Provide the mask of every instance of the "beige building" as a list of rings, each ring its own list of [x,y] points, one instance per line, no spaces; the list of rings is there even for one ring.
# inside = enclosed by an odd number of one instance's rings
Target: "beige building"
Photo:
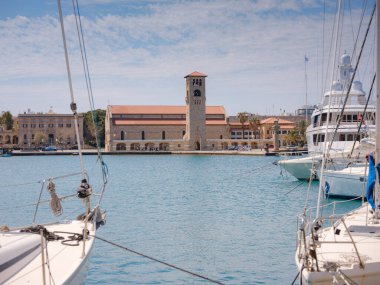
[[[19,137],[19,144],[21,148],[35,148],[41,146],[52,145],[61,147],[67,149],[77,144],[75,132],[74,118],[72,114],[56,114],[50,110],[47,114],[39,113],[26,113],[18,115],[19,129],[18,135]],[[80,114],[78,118],[79,130],[79,134],[81,141],[82,146],[83,144],[83,115]]]

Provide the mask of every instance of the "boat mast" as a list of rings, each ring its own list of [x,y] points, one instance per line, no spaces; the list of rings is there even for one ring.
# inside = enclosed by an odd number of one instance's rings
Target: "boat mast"
[[[62,10],[61,5],[61,1],[57,0],[60,22],[61,29],[65,55],[65,59],[69,84],[71,100],[70,107],[73,113],[74,117],[74,124],[78,149],[80,160],[80,164],[82,176],[82,179],[86,178],[83,162],[83,158],[82,154],[81,143],[79,134],[78,119],[77,107],[74,98],[74,96],[72,84],[71,74],[69,62],[65,32],[63,18]]]
[[[307,56],[306,55],[305,53],[305,99],[306,97],[305,104],[305,121],[307,125],[308,119],[308,112],[307,114],[308,108],[308,93],[307,76],[307,63],[309,60]]]
[[[319,185],[318,194],[316,213],[316,218],[319,218],[320,207],[321,203],[321,198],[323,191],[324,170],[326,162],[327,156],[327,150],[326,152],[328,138],[329,140],[328,132],[330,120],[330,115],[331,111],[330,110],[333,91],[333,86],[335,73],[337,53],[338,37],[339,32],[340,28],[339,26],[341,13],[341,1],[342,0],[338,1],[337,13],[335,28],[336,28],[335,35],[335,41],[333,57],[333,71],[331,75],[331,85],[329,93],[329,97],[327,114],[326,121],[325,131],[325,135],[323,143],[322,156],[322,161],[320,169]]]
[[[379,96],[380,90],[380,82],[379,78],[380,72],[380,39],[379,35],[380,29],[380,11],[379,7],[380,3],[380,0],[376,0],[376,25],[375,29],[376,41],[376,93],[376,140],[375,163],[376,167],[380,161],[380,131],[378,127],[380,126],[380,100]],[[378,207],[379,203],[379,176],[377,171],[375,170],[376,174],[375,195],[376,199],[375,200],[375,209],[376,217],[378,217],[377,213],[379,211]]]

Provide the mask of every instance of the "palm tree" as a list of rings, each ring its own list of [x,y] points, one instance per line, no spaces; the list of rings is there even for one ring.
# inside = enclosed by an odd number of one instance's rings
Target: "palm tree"
[[[286,138],[284,138],[287,143],[287,144],[291,144],[293,145],[297,144],[300,140],[300,136],[298,132],[298,130],[294,129],[290,131],[285,137]]]
[[[305,120],[301,120],[297,125],[297,128],[296,128],[299,133],[300,138],[300,142],[302,145],[306,144],[307,140],[306,138],[306,134],[307,122]]]
[[[261,125],[260,120],[257,116],[254,116],[249,119],[249,126],[250,130],[254,131],[255,133],[254,139],[255,137],[256,139],[256,131],[260,130]]]
[[[243,136],[243,140],[245,139],[244,132],[244,125],[248,120],[248,113],[246,112],[239,112],[237,115],[237,117],[242,126]]]

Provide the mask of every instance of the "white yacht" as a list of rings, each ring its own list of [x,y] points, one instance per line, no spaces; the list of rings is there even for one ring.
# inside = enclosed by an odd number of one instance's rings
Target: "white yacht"
[[[355,141],[368,136],[375,131],[375,114],[376,106],[369,103],[363,116],[363,114],[367,100],[366,94],[362,88],[362,83],[359,81],[354,81],[350,90],[346,105],[343,106],[350,85],[352,69],[351,60],[349,55],[343,54],[340,59],[339,72],[339,80],[333,82],[331,89],[325,93],[322,103],[315,109],[311,117],[311,123],[306,131],[308,146],[308,150],[310,154],[323,153],[324,141],[330,143],[332,140],[331,151],[336,152],[341,152],[350,151]],[[360,139],[356,138],[360,124],[361,122]],[[339,118],[340,122],[337,131],[336,129]],[[333,141],[333,135],[336,130],[336,134]],[[327,138],[324,137],[327,129]],[[344,106],[344,111],[342,112]]]
[[[340,58],[339,71],[339,80],[333,82],[330,90],[325,93],[322,103],[315,109],[311,117],[311,123],[306,131],[309,156],[293,159],[285,159],[278,162],[281,167],[298,179],[303,179],[316,178],[316,174],[315,170],[319,169],[324,147],[328,150],[330,142],[329,156],[335,161],[335,169],[343,168],[350,161],[351,151],[355,142],[363,138],[371,136],[375,131],[375,105],[368,103],[366,110],[365,109],[367,98],[360,81],[354,81],[351,87],[345,107],[344,102],[349,89],[351,78],[352,68],[350,56],[344,53]],[[362,151],[361,156],[366,155]],[[358,130],[361,124],[360,133]],[[335,131],[336,133],[334,139],[333,138]],[[340,123],[338,127],[339,119]]]

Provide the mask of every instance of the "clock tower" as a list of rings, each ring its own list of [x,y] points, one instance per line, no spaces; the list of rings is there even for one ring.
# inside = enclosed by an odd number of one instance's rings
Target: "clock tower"
[[[191,150],[202,150],[206,149],[206,107],[205,80],[208,75],[198,72],[194,72],[184,77],[186,80],[186,132],[184,138],[186,142],[186,149]]]

